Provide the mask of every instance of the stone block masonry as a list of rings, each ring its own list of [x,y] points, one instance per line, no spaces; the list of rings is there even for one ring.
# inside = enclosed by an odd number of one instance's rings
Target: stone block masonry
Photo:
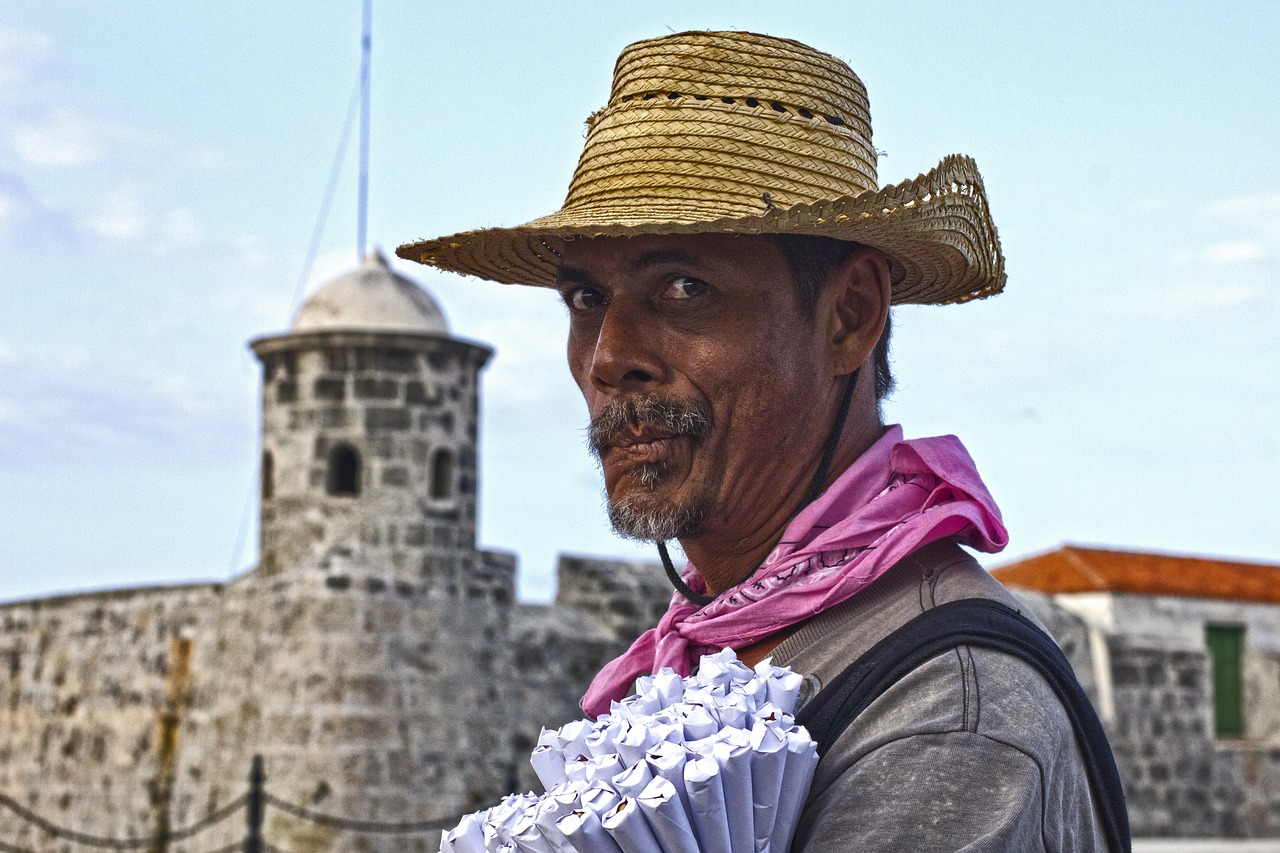
[[[183,744],[180,731],[191,706],[192,655],[203,625],[217,608],[223,589],[215,584],[130,590],[0,605],[0,790],[54,821],[118,837],[151,837],[171,819],[176,763]],[[42,850],[45,839],[29,825],[15,820],[11,813],[0,811],[0,840]]]
[[[254,571],[231,583],[99,593],[0,606],[0,662],[5,676],[0,689],[0,789],[54,822],[88,833],[123,838],[159,837],[160,827],[185,827],[241,795],[253,754],[263,754],[271,794],[312,809],[355,819],[394,822],[421,820],[475,810],[533,778],[524,766],[539,729],[578,716],[577,700],[598,668],[627,645],[668,598],[658,566],[565,558],[561,564],[562,597],[549,606],[515,604],[514,556],[482,550],[449,562],[444,574],[414,583],[369,584],[378,572],[357,549],[283,574]],[[435,850],[435,836],[371,837],[319,827],[272,810],[266,829],[274,844],[285,850]],[[0,840],[44,851],[61,849],[56,842],[0,809]],[[242,820],[231,820],[171,850],[196,852],[233,843],[243,834]],[[635,613],[619,617],[619,601],[630,596]],[[335,569],[351,583],[332,585]]]

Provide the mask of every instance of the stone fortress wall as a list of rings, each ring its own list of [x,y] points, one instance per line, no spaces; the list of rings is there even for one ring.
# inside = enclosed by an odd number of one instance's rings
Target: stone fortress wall
[[[526,760],[539,730],[580,716],[577,702],[591,677],[663,613],[672,592],[658,565],[565,556],[560,560],[557,598],[548,606],[515,601],[515,556],[476,547],[479,376],[490,350],[452,337],[432,298],[374,254],[360,269],[323,287],[302,307],[291,331],[252,343],[263,365],[260,566],[231,582],[95,593],[0,605],[0,794],[62,826],[106,837],[153,839],[216,814],[244,792],[253,755],[262,755],[270,794],[308,809],[352,819],[397,822],[458,816],[537,783]],[[1280,607],[1144,598],[1095,599],[1025,592],[1024,599],[1056,635],[1105,719],[1127,784],[1139,835],[1280,836]],[[1226,743],[1211,731],[1204,621],[1249,622],[1249,737]],[[265,836],[285,852],[434,850],[435,836],[368,836],[297,819],[271,808]],[[35,851],[84,849],[52,838],[0,802],[0,842]],[[233,845],[244,833],[242,814],[193,839],[153,849],[198,853]]]
[[[366,583],[329,584],[327,572],[284,580],[258,570],[225,585],[166,587],[80,595],[0,605],[0,791],[60,825],[115,838],[157,838],[163,826],[186,827],[244,792],[252,755],[263,754],[271,793],[330,815],[395,822],[458,815],[491,803],[504,793],[535,784],[526,760],[540,728],[581,716],[576,704],[591,675],[642,630],[670,595],[656,567],[565,557],[560,566],[561,588],[574,603],[517,604],[514,599],[514,559],[506,554],[479,551],[464,598]],[[272,812],[265,833],[286,850],[435,850],[434,836],[377,840],[343,833]],[[0,809],[0,841],[37,850],[67,850],[9,810]],[[243,837],[243,818],[225,822],[174,851],[215,849]],[[637,604],[643,615],[617,615]]]
[[[4,605],[0,615],[0,791],[53,820],[109,836],[151,837],[164,819],[178,761],[180,721],[187,706],[193,675],[191,650],[221,601],[220,585],[193,585],[86,594]],[[5,809],[0,809],[0,841],[45,850],[43,835]]]

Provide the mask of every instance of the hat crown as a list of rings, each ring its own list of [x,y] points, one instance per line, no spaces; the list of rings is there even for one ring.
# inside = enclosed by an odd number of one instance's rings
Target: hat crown
[[[640,41],[625,47],[616,63],[610,104],[650,93],[666,96],[675,93],[741,102],[754,99],[771,109],[775,102],[794,112],[804,109],[826,121],[838,120],[870,143],[871,131],[869,103],[864,83],[843,61],[796,41],[746,32],[700,32],[694,31]]]
[[[843,61],[794,41],[743,32],[687,32],[633,43],[619,55],[609,104],[587,120],[590,129],[561,216],[625,223],[656,215],[676,222],[758,214],[764,210],[864,192],[878,188],[867,95],[862,82]]]

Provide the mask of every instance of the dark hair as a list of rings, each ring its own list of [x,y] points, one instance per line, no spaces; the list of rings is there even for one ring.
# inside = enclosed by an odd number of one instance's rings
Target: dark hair
[[[821,236],[809,235],[776,234],[772,236],[790,269],[801,309],[812,315],[816,308],[819,296],[827,280],[839,265],[863,244]],[[884,329],[873,350],[876,401],[883,401],[895,387],[890,368],[889,355],[892,311],[886,315]]]

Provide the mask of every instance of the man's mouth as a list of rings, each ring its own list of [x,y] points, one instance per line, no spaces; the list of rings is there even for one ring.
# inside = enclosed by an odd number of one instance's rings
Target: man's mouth
[[[698,401],[691,401],[647,395],[639,397],[614,400],[592,420],[588,433],[588,445],[601,463],[641,472],[645,478],[655,482],[667,465],[673,462],[682,442],[695,448],[710,430],[710,413],[708,407]]]
[[[610,450],[618,452],[627,461],[635,463],[656,463],[666,461],[675,450],[675,444],[681,436],[677,433],[664,430],[643,427],[626,431],[614,437],[608,444],[606,453]]]

